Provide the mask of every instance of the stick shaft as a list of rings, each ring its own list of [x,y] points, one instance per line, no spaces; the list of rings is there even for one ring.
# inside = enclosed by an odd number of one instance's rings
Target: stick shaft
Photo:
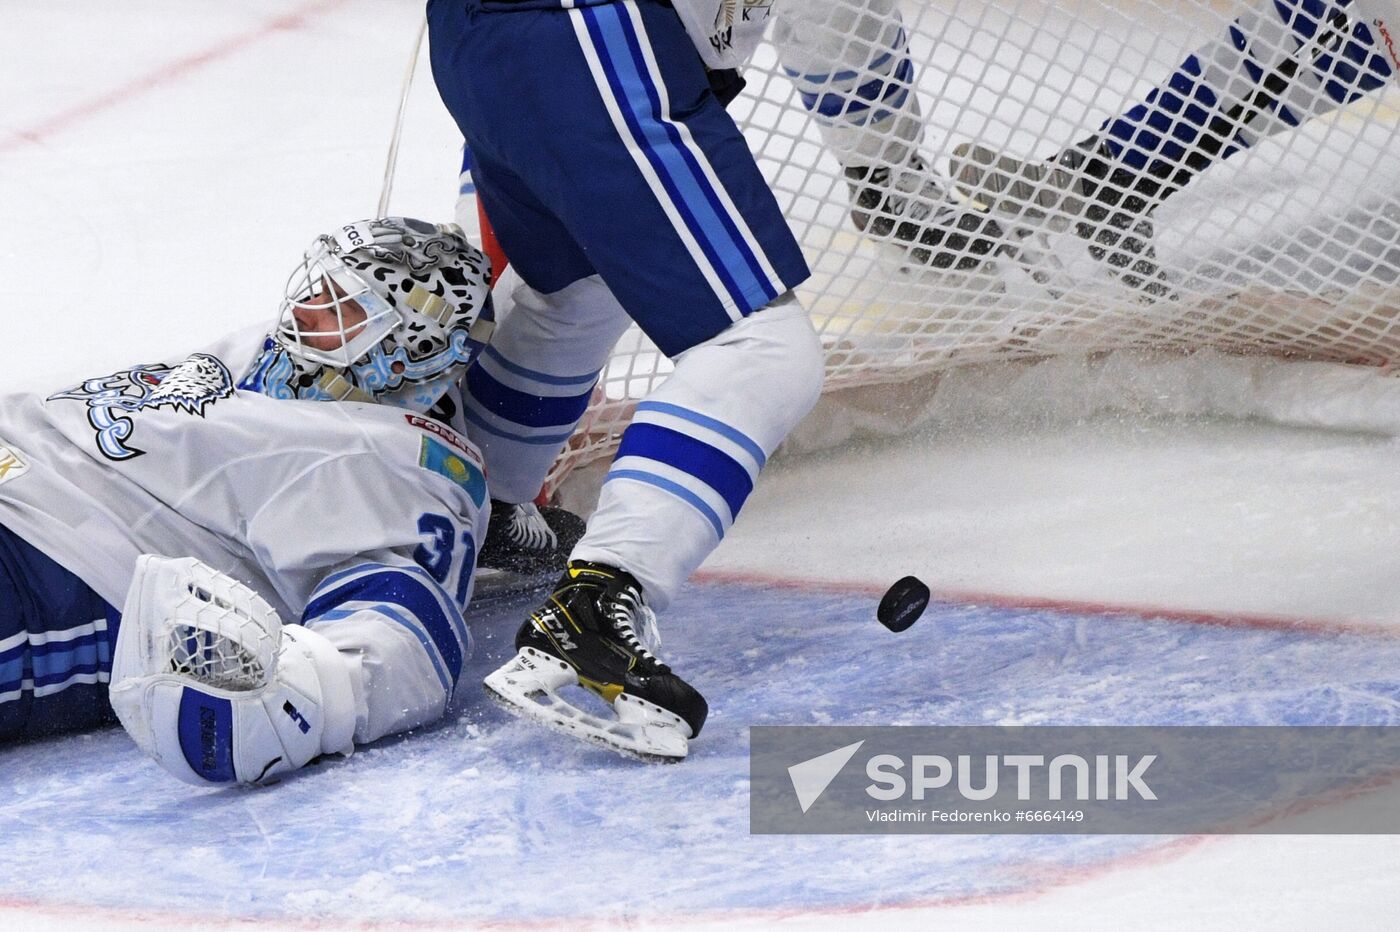
[[[382,185],[376,213],[377,218],[386,216],[392,191],[407,104],[421,48],[426,31],[427,24],[426,16],[420,23],[417,31],[406,71],[404,75],[397,111],[395,116]]]

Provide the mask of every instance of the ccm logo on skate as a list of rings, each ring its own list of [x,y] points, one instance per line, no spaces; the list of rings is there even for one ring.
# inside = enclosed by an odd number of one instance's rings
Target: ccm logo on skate
[[[557,618],[551,615],[546,614],[542,616],[536,615],[533,620],[537,626],[557,644],[560,649],[567,651],[576,650],[578,645],[573,640],[567,627]]]

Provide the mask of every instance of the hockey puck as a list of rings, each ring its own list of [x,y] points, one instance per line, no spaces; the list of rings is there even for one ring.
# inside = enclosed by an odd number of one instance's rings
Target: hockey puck
[[[902,632],[914,624],[925,610],[930,600],[931,594],[927,585],[914,576],[907,576],[895,582],[884,595],[877,609],[877,620],[893,632]]]

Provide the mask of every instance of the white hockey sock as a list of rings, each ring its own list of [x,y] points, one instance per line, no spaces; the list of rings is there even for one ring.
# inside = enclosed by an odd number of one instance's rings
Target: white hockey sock
[[[1376,40],[1378,25],[1365,20],[1361,2],[1345,6],[1321,0],[1287,0],[1267,3],[1233,21],[1225,33],[1186,58],[1173,73],[1138,104],[1101,126],[1101,144],[1128,168],[1164,177],[1182,168],[1196,174],[1216,160],[1354,100],[1388,81],[1394,70]]]
[[[716,545],[733,522],[768,456],[818,399],[824,370],[822,349],[808,316],[790,293],[677,358],[675,372],[640,405],[624,435],[586,533],[573,552],[572,557],[620,567],[632,573],[642,585],[650,606],[662,609]]]
[[[509,307],[486,348],[464,377],[461,399],[468,437],[479,447],[487,463],[492,497],[513,503],[528,502],[536,497],[551,465],[583,415],[600,372],[616,342],[630,323],[626,314],[599,277],[591,275],[547,296],[522,283],[511,292]]]
[[[905,163],[919,144],[924,126],[915,89],[916,78],[899,9],[893,0],[806,0],[785,7],[775,21],[773,39],[785,72],[795,84],[805,107],[813,112],[824,145],[845,167]]]

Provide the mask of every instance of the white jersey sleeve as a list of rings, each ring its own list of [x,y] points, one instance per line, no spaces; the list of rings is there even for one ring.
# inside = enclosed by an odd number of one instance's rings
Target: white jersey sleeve
[[[461,611],[440,583],[419,566],[364,562],[328,577],[315,592],[302,623],[325,637],[351,662],[356,704],[355,743],[362,743],[437,720],[450,704],[472,644]]]

